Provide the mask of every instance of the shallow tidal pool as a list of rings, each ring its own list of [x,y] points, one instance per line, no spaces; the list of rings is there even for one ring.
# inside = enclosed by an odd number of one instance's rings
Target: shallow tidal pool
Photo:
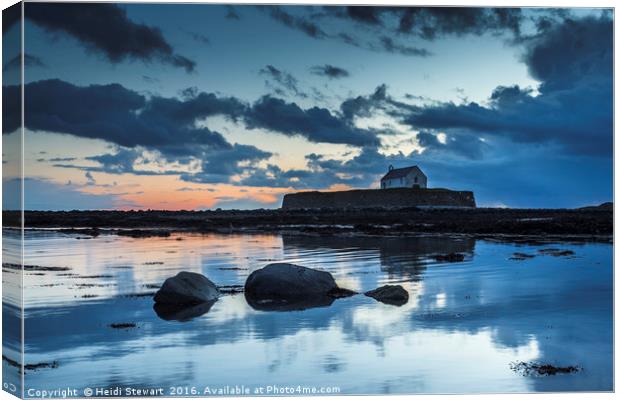
[[[491,242],[459,237],[320,237],[269,235],[174,234],[166,238],[130,238],[105,234],[94,238],[34,229],[25,233],[25,264],[56,269],[25,271],[23,299],[18,292],[16,273],[4,267],[4,324],[18,324],[19,303],[24,302],[25,365],[41,365],[25,371],[25,395],[32,397],[38,391],[59,388],[76,389],[81,397],[85,389],[162,389],[164,395],[209,395],[218,390],[270,390],[309,388],[343,394],[472,393],[570,391],[613,391],[613,253],[611,244],[558,243],[533,245]],[[183,321],[161,319],[153,309],[152,295],[165,279],[183,270],[203,273],[219,286],[243,285],[249,272],[280,260],[331,272],[340,286],[362,292],[387,284],[401,284],[410,294],[409,302],[400,307],[383,304],[363,295],[336,300],[329,306],[284,312],[255,310],[247,304],[243,293],[225,295],[203,314]],[[549,376],[529,373],[513,368],[519,362],[579,367],[577,372]],[[4,352],[8,359],[19,360],[19,345],[5,328]],[[4,382],[19,380],[17,367],[3,359]],[[432,256],[455,252],[466,255],[463,262],[437,262]],[[3,247],[19,245],[19,238],[14,231],[4,230]],[[550,248],[574,252],[552,253],[544,250]],[[523,253],[534,257],[514,257],[514,253]]]

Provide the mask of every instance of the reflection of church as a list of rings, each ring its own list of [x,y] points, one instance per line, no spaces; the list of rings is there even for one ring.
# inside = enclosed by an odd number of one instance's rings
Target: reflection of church
[[[429,264],[436,262],[431,258],[435,255],[451,253],[463,253],[467,256],[473,256],[476,239],[470,238],[441,237],[435,236],[405,237],[319,237],[291,236],[283,235],[284,254],[301,250],[331,249],[340,250],[354,249],[358,251],[368,251],[377,250],[379,254],[380,269],[387,273],[389,277],[397,277],[405,281],[416,281],[421,279],[421,275]]]

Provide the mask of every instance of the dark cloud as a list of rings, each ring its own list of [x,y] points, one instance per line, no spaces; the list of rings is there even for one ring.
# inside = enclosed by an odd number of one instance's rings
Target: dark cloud
[[[185,31],[192,39],[198,42],[206,45],[210,45],[211,43],[210,39],[207,36],[197,32],[189,31]]]
[[[539,91],[544,92],[570,88],[587,79],[595,79],[610,82],[613,72],[613,19],[603,16],[598,18],[590,17],[576,20],[568,19],[547,29],[544,35],[529,43],[523,58],[532,77],[542,82]]]
[[[245,106],[234,98],[219,98],[213,94],[201,93],[194,97],[184,100],[172,98],[153,97],[149,99],[118,84],[103,85],[77,86],[58,80],[46,80],[28,83],[25,89],[28,94],[25,98],[26,113],[25,118],[26,127],[32,130],[46,131],[70,134],[81,137],[102,139],[126,147],[144,146],[152,148],[170,156],[193,155],[205,148],[230,148],[230,144],[218,133],[205,128],[196,128],[193,123],[198,119],[216,115],[224,115],[234,119],[243,114]],[[19,105],[5,103],[4,107],[8,107],[3,132],[10,133],[21,124],[14,109]],[[19,86],[5,86],[2,91],[6,98],[19,97]]]
[[[404,45],[397,43],[391,38],[387,36],[381,36],[380,41],[381,45],[384,50],[389,53],[395,53],[407,56],[413,56],[426,57],[432,55],[428,50],[421,48],[413,47]]]
[[[308,98],[307,94],[299,88],[299,82],[294,76],[271,65],[267,65],[259,71],[260,74],[271,78],[265,82],[266,86],[273,88],[277,94],[282,95],[290,94],[302,98]]]
[[[346,119],[351,120],[356,116],[365,117],[369,117],[374,109],[378,108],[382,108],[387,98],[387,86],[383,84],[376,88],[374,93],[368,96],[359,96],[345,100],[341,105],[341,111]]]
[[[535,40],[527,47],[524,59],[533,76],[542,81],[538,89],[540,94],[534,97],[532,89],[522,89],[517,86],[496,88],[489,98],[490,108],[473,102],[461,105],[446,103],[423,107],[410,107],[402,113],[404,122],[417,129],[471,131],[473,135],[506,136],[515,142],[536,143],[557,143],[573,154],[594,154],[608,157],[612,155],[613,125],[613,85],[612,54],[613,22],[607,17],[594,18],[589,17],[577,20],[567,20],[554,26],[547,34]]]
[[[96,185],[96,181],[92,175],[93,174],[89,171],[88,170],[85,174],[85,177],[87,181],[87,185],[92,185],[90,186]]]
[[[328,64],[323,64],[325,65],[320,65],[314,66],[310,68],[311,73],[316,75],[323,76],[333,79],[345,78],[350,76],[350,72],[345,69]]]
[[[100,3],[27,3],[25,7],[25,17],[48,31],[65,33],[75,38],[88,49],[104,55],[110,62],[117,63],[128,59],[146,62],[157,61],[182,68],[189,72],[193,71],[195,67],[195,62],[185,57],[175,53],[173,48],[166,40],[158,28],[134,22],[128,18],[125,10],[117,5]]]
[[[216,189],[212,188],[198,188],[186,187],[182,187],[176,190],[182,192],[201,191],[216,192]]]
[[[45,161],[52,162],[65,162],[74,161],[77,159],[74,157],[54,157],[56,158],[51,158]]]
[[[323,6],[318,12],[316,7],[262,6],[262,10],[278,21],[292,29],[298,30],[313,38],[337,40],[352,46],[376,52],[388,52],[407,56],[424,57],[432,55],[427,49],[406,43],[413,38],[429,41],[444,37],[470,35],[480,36],[485,34],[504,37],[509,44],[520,44],[527,40],[541,36],[553,24],[569,18],[569,13],[563,10],[542,8],[534,9],[525,14],[521,8],[455,7],[395,7],[373,6]],[[349,32],[343,30],[346,26],[339,25],[340,32],[329,32],[333,25],[333,19],[351,22]],[[524,26],[534,27],[535,33],[523,34]]]
[[[289,136],[300,135],[313,142],[340,143],[355,146],[378,146],[380,142],[375,132],[354,127],[347,119],[326,109],[317,107],[303,109],[296,104],[266,95],[250,106],[233,97],[219,97],[212,93],[188,91],[183,99],[154,96],[148,98],[118,84],[79,86],[59,80],[45,80],[28,83],[25,87],[26,128],[35,131],[46,131],[93,139],[101,139],[129,149],[140,147],[158,152],[166,159],[186,164],[190,158],[202,157],[215,151],[242,151],[240,147],[235,148],[220,134],[197,122],[213,116],[222,116],[232,121],[243,123],[249,128],[262,128]],[[17,100],[3,102],[3,133],[11,133],[20,127],[19,109],[20,86],[3,86],[3,98]]]
[[[46,68],[47,66],[42,60],[42,59],[36,56],[26,53],[25,52],[23,61],[25,68],[31,68],[35,67]],[[6,63],[3,67],[3,71],[16,70],[21,68],[22,58],[21,60],[21,55],[17,55]]]
[[[227,5],[226,8],[227,12],[225,16],[226,19],[235,20],[240,20],[240,17],[235,7],[233,6]]]
[[[96,171],[114,174],[120,174],[129,173],[139,175],[152,174],[144,171],[137,171],[135,168],[135,163],[142,155],[142,151],[138,149],[131,149],[119,147],[115,153],[110,153],[88,157],[87,160],[97,162],[101,166],[87,168],[81,167],[79,168],[92,171]]]
[[[417,133],[418,143],[425,148],[426,155],[436,154],[441,156],[450,153],[470,159],[479,160],[483,158],[484,152],[489,146],[477,136],[467,133],[459,133],[453,132],[446,134],[445,141],[440,141],[437,134],[425,131]]]
[[[429,40],[444,36],[453,35],[459,36],[467,34],[481,35],[485,33],[509,33],[515,36],[519,36],[521,31],[521,25],[524,19],[520,8],[493,8],[471,7],[391,7],[359,6],[331,7],[324,7],[328,15],[351,20],[375,28],[382,28],[386,32],[406,34]]]
[[[272,153],[260,150],[253,146],[235,144],[229,149],[216,151],[205,155],[205,157],[202,162],[201,171],[197,173],[185,174],[181,174],[181,179],[188,182],[205,183],[232,183],[230,179],[233,176],[238,175],[247,170],[253,170],[257,162],[270,158]]]
[[[380,36],[378,42],[363,40],[353,37],[351,34],[344,32],[333,34],[328,33],[315,22],[318,16],[322,17],[336,15],[345,15],[339,7],[326,7],[326,12],[320,13],[316,13],[313,7],[295,7],[297,13],[295,14],[286,11],[284,7],[278,6],[259,6],[259,9],[265,12],[275,20],[292,29],[298,30],[310,37],[317,39],[331,39],[338,40],[352,46],[376,52],[385,52],[410,56],[420,56],[424,57],[432,54],[425,49],[408,46],[397,42],[393,39],[385,35]],[[361,7],[355,13],[361,15],[364,9],[373,7]]]
[[[299,135],[313,142],[350,144],[356,146],[378,146],[380,142],[375,133],[367,130],[356,128],[345,119],[333,114],[327,109],[315,107],[305,110],[301,108],[295,103],[288,103],[280,99],[269,96],[264,96],[253,105],[246,116],[246,122],[249,128],[262,128],[279,132],[290,136]]]
[[[534,91],[530,88],[521,88],[517,85],[507,87],[503,86],[499,86],[494,89],[490,97],[490,100],[495,107],[502,107],[511,106],[517,104],[522,104],[531,100]]]
[[[152,97],[148,99],[117,84],[80,87],[58,80],[48,80],[26,84],[26,110],[25,121],[27,129],[68,134],[80,137],[102,139],[119,146],[116,153],[87,157],[88,161],[97,162],[99,166],[84,166],[72,164],[55,164],[56,167],[75,168],[91,172],[102,172],[118,174],[129,173],[140,175],[169,174],[181,174],[178,170],[157,168],[153,169],[137,168],[136,161],[143,157],[145,149],[160,154],[162,166],[167,162],[188,163],[191,158],[204,160],[201,176],[212,175],[221,181],[228,181],[227,171],[233,173],[240,171],[239,165],[270,157],[271,153],[262,151],[254,147],[229,143],[217,132],[195,126],[196,120],[215,115],[223,115],[234,120],[245,114],[247,106],[233,98],[220,98],[210,93],[198,93],[183,100],[172,98]],[[5,134],[14,131],[19,125],[19,118],[6,118],[3,127]],[[18,86],[4,86],[3,93],[8,99],[20,91]],[[3,107],[18,107],[6,103]],[[9,111],[8,116],[15,115]]]
[[[265,12],[275,20],[290,28],[301,31],[308,36],[318,39],[322,39],[328,37],[327,33],[315,23],[309,20],[307,17],[303,16],[294,15],[284,10],[284,8],[279,6],[259,6],[259,9]],[[301,9],[299,6],[297,9]]]

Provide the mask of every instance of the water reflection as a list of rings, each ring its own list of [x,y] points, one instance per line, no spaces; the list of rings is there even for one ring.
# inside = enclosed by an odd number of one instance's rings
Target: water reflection
[[[472,258],[475,247],[475,239],[446,236],[429,236],[402,238],[398,237],[332,237],[328,238],[322,237],[310,237],[282,235],[284,252],[295,252],[300,249],[316,251],[326,250],[331,251],[353,252],[362,257],[366,254],[372,254],[378,251],[381,270],[386,273],[389,280],[415,281],[419,280],[427,265],[431,262],[432,256],[453,253],[462,253]],[[368,271],[350,271],[349,275],[362,274]],[[349,256],[350,259],[355,260],[355,256]]]
[[[159,303],[153,304],[153,309],[159,318],[168,321],[174,321],[185,322],[203,315],[207,313],[216,302],[215,300],[213,301],[203,302],[199,304],[189,305],[165,304]]]
[[[141,384],[146,386],[226,384],[338,385],[344,393],[414,393],[612,390],[612,246],[595,244],[553,246],[573,249],[579,258],[540,256],[524,261],[507,260],[516,251],[535,253],[538,248],[451,238],[327,238],[313,237],[186,235],[181,237],[137,239],[103,236],[83,242],[69,235],[29,232],[26,244],[27,264],[71,267],[71,271],[26,276],[27,293],[25,331],[28,363],[58,361],[59,368],[38,370],[26,376],[26,387],[42,388],[58,382],[74,387]],[[202,272],[218,285],[240,285],[252,270],[263,267],[273,259],[331,271],[340,286],[363,292],[388,283],[400,283],[409,291],[410,301],[401,308],[383,304],[364,296],[339,299],[330,304],[301,311],[267,312],[245,300],[244,294],[226,295],[206,310],[173,311],[156,314],[149,293],[166,278],[182,270]],[[509,363],[518,360],[580,365],[585,369],[577,374],[541,378],[523,377],[510,370]],[[459,252],[467,254],[464,263],[437,263],[433,254]],[[113,323],[135,323],[138,329],[116,330],[108,327]]]

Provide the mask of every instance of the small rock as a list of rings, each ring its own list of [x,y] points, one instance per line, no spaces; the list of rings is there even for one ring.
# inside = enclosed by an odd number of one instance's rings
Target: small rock
[[[514,362],[516,363],[511,363],[510,367],[513,371],[521,374],[525,376],[530,376],[534,375],[545,376],[560,374],[564,374],[580,372],[581,368],[580,367],[571,365],[567,366],[556,366],[549,364],[541,364],[534,362]]]
[[[575,255],[574,251],[570,250],[562,250],[555,248],[548,248],[546,249],[541,249],[537,251],[541,254],[548,255],[550,255],[556,257],[564,257],[571,256]]]
[[[512,260],[516,260],[520,261],[528,259],[536,257],[535,256],[535,255],[524,253],[518,252],[516,252],[508,259]]]
[[[220,294],[215,284],[203,275],[196,273],[183,271],[173,277],[166,279],[160,290],[156,292],[154,299],[155,303],[182,305],[190,305],[217,300]]]
[[[133,323],[113,323],[109,325],[109,326],[114,329],[126,329],[135,328],[137,324]]]
[[[405,304],[408,302],[409,296],[408,292],[400,285],[385,285],[383,286],[365,293],[366,296],[374,298],[376,300],[387,304],[400,306]]]

